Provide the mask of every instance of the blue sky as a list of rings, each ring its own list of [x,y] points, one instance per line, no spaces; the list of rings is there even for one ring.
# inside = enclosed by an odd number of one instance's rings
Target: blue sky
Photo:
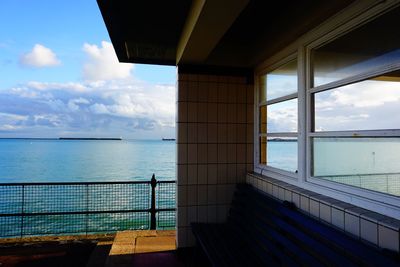
[[[37,137],[86,136],[101,137],[120,136],[124,138],[136,138],[141,139],[171,137],[175,136],[175,84],[176,68],[172,67],[118,63],[98,7],[95,0],[72,0],[68,1],[54,0],[1,0],[0,5],[0,87],[0,137]]]

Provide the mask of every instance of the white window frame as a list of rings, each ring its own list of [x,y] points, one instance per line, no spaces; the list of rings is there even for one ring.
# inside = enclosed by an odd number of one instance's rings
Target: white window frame
[[[294,52],[289,55],[283,59],[268,67],[259,72],[256,76],[255,82],[256,88],[257,86],[255,97],[256,117],[256,121],[254,122],[255,128],[255,137],[257,140],[257,145],[258,149],[255,149],[255,169],[259,170],[259,173],[273,177],[277,174],[281,177],[295,181],[299,178],[299,172],[296,173],[270,166],[266,164],[260,164],[260,145],[259,141],[260,137],[294,137],[298,138],[298,132],[280,132],[268,133],[268,129],[266,133],[260,133],[260,129],[259,112],[261,106],[266,106],[287,101],[294,99],[298,99],[298,91],[281,97],[275,98],[271,100],[267,100],[259,102],[260,84],[260,80],[262,76],[266,75],[271,72],[294,60],[298,60],[297,52]],[[299,77],[299,62],[297,61],[297,77]],[[297,161],[297,162],[299,166],[299,162]],[[299,123],[298,128],[299,130]]]
[[[319,47],[351,31],[400,5],[398,0],[389,0],[382,2],[365,0],[356,2],[319,26],[309,32],[258,66],[255,71],[255,94],[254,147],[254,171],[263,175],[287,182],[300,187],[347,202],[400,219],[400,197],[334,182],[311,176],[312,152],[312,137],[349,137],[353,136],[366,137],[400,137],[400,129],[376,130],[338,131],[322,132],[313,132],[311,128],[312,117],[314,112],[311,105],[311,94],[328,90],[352,83],[357,82],[389,72],[400,69],[400,62],[377,67],[372,70],[343,79],[312,88],[311,65],[311,53],[312,49]],[[298,103],[298,131],[297,135],[298,145],[298,173],[296,174],[271,167],[259,163],[259,95],[259,77],[293,59],[297,54],[298,89],[297,93]]]

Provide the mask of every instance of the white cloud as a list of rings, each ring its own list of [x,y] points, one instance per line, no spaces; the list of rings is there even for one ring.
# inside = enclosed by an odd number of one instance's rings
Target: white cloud
[[[70,91],[83,92],[89,90],[89,88],[83,84],[81,83],[74,82],[62,83],[55,83],[41,82],[31,81],[26,84],[27,87],[35,89],[40,91],[53,90],[65,90]]]
[[[104,80],[121,79],[131,78],[131,71],[133,68],[133,64],[124,63],[120,63],[117,58],[116,54],[113,47],[111,43],[102,40],[101,47],[85,43],[83,49],[87,56],[87,61],[83,67],[83,77],[85,80],[94,81]]]
[[[40,44],[35,44],[35,45],[31,51],[21,56],[20,61],[21,64],[25,66],[33,67],[37,68],[48,67],[52,67],[61,64],[60,60],[59,60],[54,52],[50,49]]]

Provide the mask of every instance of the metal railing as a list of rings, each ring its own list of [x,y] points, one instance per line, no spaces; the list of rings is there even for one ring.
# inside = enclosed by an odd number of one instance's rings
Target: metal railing
[[[314,176],[317,178],[323,179],[352,186],[380,192],[389,194],[397,196],[400,196],[400,173],[372,173],[368,174],[356,174],[328,175]]]
[[[152,229],[167,229],[175,227],[175,218],[176,192],[175,181],[156,181],[154,174],[151,181],[115,182],[26,183],[7,183],[0,184],[0,237],[18,237],[44,235],[57,235],[107,233],[123,230]]]

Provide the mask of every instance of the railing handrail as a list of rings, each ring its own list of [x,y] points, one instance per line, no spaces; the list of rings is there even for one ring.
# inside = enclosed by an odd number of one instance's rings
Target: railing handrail
[[[381,176],[388,175],[400,175],[400,172],[393,172],[389,173],[376,173],[360,174],[343,174],[327,175],[318,175],[313,177],[334,177],[351,176],[370,176],[383,175]]]
[[[26,186],[45,185],[87,185],[108,184],[149,184],[152,182],[150,181],[103,181],[99,182],[32,182],[12,183],[0,183],[0,186]],[[168,183],[176,183],[176,181],[174,180],[157,180],[157,184]]]
[[[175,184],[176,180],[156,180],[154,173],[151,180],[143,181],[115,181],[93,182],[50,182],[6,183],[0,183],[0,189],[3,188],[4,192],[19,192],[15,200],[19,208],[13,211],[13,209],[7,210],[7,209],[0,213],[0,217],[6,220],[20,220],[21,230],[19,236],[24,236],[25,223],[26,218],[32,218],[38,216],[81,215],[104,214],[118,214],[141,213],[146,213],[150,215],[150,220],[148,225],[149,229],[156,229],[157,225],[156,213],[159,217],[161,212],[172,212],[176,211],[176,205],[172,207],[171,203],[165,205],[163,201],[165,201],[165,193],[174,192],[171,199],[175,199],[175,187],[171,186],[159,187],[164,184]],[[101,192],[102,188],[112,188],[114,191],[119,189],[124,190],[123,187],[106,187],[108,185],[145,185],[136,187],[137,186],[127,188],[143,188],[142,192],[146,195],[145,205],[141,206],[136,204],[132,206],[120,207],[116,206],[104,209],[103,206],[92,206],[88,203],[98,203],[94,202],[102,198],[89,198],[89,187],[103,184],[105,187],[93,188]],[[41,190],[36,193],[28,188],[44,186],[43,190],[47,190],[46,186],[53,187],[55,191],[51,190],[51,197],[65,186],[67,186],[65,195],[68,202],[69,192],[83,192],[84,196],[81,200],[77,198],[80,203],[86,204],[86,208],[79,205],[70,210],[62,208],[61,209],[56,205],[54,209],[50,206],[43,208],[40,206],[36,206],[32,209],[25,209],[26,201],[25,196],[27,192],[33,192],[34,196],[42,196]],[[88,216],[85,216],[86,224],[86,228],[82,233],[88,234]],[[135,198],[128,199],[133,202],[142,203]],[[82,186],[83,188],[77,188],[78,191],[76,191],[74,186]],[[19,218],[21,219],[14,219],[11,217]],[[118,192],[115,197],[119,196]]]

